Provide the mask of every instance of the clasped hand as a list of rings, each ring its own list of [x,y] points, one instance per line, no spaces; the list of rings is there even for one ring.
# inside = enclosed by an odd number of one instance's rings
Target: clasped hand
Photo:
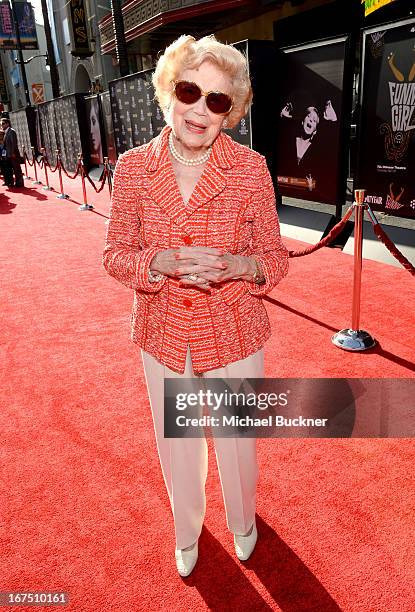
[[[212,283],[217,283],[232,279],[241,279],[248,280],[252,277],[255,270],[255,264],[250,257],[230,254],[221,249],[197,246],[175,249],[167,249],[158,253],[153,259],[150,266],[151,270],[180,280],[181,284],[185,286],[193,286],[208,290]],[[187,275],[196,275],[189,279]]]

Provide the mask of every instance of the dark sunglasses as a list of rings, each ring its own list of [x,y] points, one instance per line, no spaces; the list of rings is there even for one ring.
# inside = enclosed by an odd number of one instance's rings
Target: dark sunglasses
[[[174,81],[174,92],[177,99],[184,104],[193,104],[199,100],[201,96],[205,96],[207,108],[212,112],[216,114],[228,114],[232,108],[233,104],[231,97],[224,93],[215,91],[203,92],[201,89],[196,83],[182,80],[179,81]]]

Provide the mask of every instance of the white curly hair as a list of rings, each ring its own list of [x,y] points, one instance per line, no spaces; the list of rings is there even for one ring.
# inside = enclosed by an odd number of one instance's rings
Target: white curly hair
[[[252,89],[248,71],[248,65],[246,57],[233,46],[219,42],[213,34],[196,40],[192,35],[182,35],[168,46],[158,60],[152,79],[156,98],[167,122],[170,122],[168,113],[173,93],[173,83],[184,69],[197,69],[204,61],[209,60],[218,66],[229,78],[231,82],[231,96],[233,100],[233,106],[226,118],[228,127],[233,128],[239,123],[240,119],[246,115],[252,102]]]

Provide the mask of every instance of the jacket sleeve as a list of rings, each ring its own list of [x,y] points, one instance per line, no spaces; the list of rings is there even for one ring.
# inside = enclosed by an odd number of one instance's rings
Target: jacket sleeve
[[[137,180],[135,164],[131,163],[133,159],[131,150],[120,156],[115,168],[112,194],[110,215],[102,261],[104,267],[108,274],[127,287],[149,294],[158,292],[165,283],[166,277],[156,282],[149,282],[148,276],[151,260],[162,249],[158,247],[140,248],[139,239],[140,220],[136,203],[138,195],[136,186]]]
[[[279,223],[276,207],[276,200],[272,180],[264,157],[262,155],[258,178],[257,188],[252,194],[251,204],[254,216],[252,234],[252,255],[256,258],[265,276],[265,283],[261,285],[248,281],[244,281],[247,290],[253,295],[262,296],[270,292],[288,272],[288,252],[281,239]]]
[[[14,129],[10,128],[10,144],[11,142],[10,151],[10,156],[17,155],[18,155],[18,150],[17,135]]]

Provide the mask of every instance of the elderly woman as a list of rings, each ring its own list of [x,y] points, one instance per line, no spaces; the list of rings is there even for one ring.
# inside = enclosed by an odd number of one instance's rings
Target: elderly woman
[[[106,271],[134,292],[131,338],[140,346],[161,466],[174,518],[177,568],[182,577],[190,574],[198,558],[198,539],[202,529],[206,505],[207,447],[206,438],[165,438],[163,429],[164,379],[202,377],[259,378],[263,376],[263,346],[272,333],[262,298],[287,274],[287,251],[281,241],[272,181],[263,156],[233,141],[222,129],[235,126],[248,110],[252,96],[245,57],[233,47],[220,43],[212,35],[198,40],[186,35],[173,42],[159,59],[153,78],[156,95],[167,123],[159,135],[147,144],[128,151],[119,158],[115,171],[111,211],[103,260]],[[214,442],[224,501],[228,528],[233,532],[236,554],[241,561],[248,559],[256,543],[255,507],[258,472],[255,438],[215,438]]]

